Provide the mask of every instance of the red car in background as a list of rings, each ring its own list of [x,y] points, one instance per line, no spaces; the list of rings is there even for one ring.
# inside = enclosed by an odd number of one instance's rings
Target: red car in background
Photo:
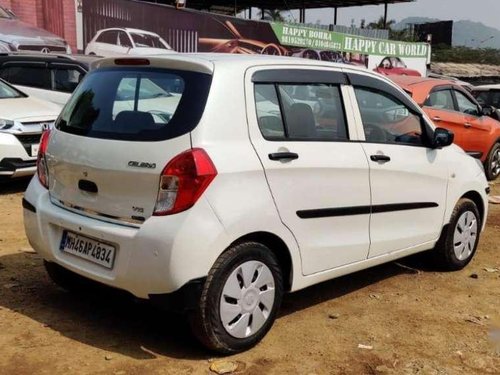
[[[378,67],[373,70],[384,75],[401,75],[421,77],[421,73],[413,69],[409,69],[405,63],[398,57],[385,57],[381,62]]]
[[[496,116],[491,107],[483,108],[468,91],[454,81],[436,79],[425,77],[390,76],[388,77],[410,94],[437,126],[445,128],[455,133],[454,142],[465,150],[468,154],[481,160],[484,165],[486,175],[490,181],[496,179],[500,174],[500,122],[491,117]]]

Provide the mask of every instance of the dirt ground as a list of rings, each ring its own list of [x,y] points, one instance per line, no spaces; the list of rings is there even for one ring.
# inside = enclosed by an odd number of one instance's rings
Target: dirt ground
[[[252,374],[500,374],[500,205],[491,205],[487,229],[483,234],[476,257],[464,271],[449,273],[442,273],[427,269],[415,259],[403,260],[402,264],[421,269],[417,273],[393,263],[324,283],[285,297],[279,318],[263,342],[248,352],[225,358],[238,363],[239,373]],[[22,220],[21,201],[26,182],[0,186],[0,374],[60,374],[64,373],[131,374],[207,374],[213,356],[196,343],[178,317],[114,293],[104,292],[94,296],[72,295],[55,286],[45,274],[41,259],[30,247],[25,237]],[[493,194],[500,195],[500,182],[493,187]],[[357,344],[372,346],[372,350],[359,348]]]

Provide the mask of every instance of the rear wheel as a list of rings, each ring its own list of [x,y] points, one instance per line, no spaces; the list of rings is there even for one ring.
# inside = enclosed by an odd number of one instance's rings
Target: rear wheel
[[[489,154],[485,164],[485,171],[487,178],[491,181],[496,179],[500,174],[500,143],[496,143],[492,148]]]
[[[281,302],[283,291],[282,273],[278,261],[273,253],[264,245],[257,243],[250,242],[237,245],[224,252],[218,259],[212,268],[207,278],[201,297],[199,307],[190,317],[192,330],[196,337],[208,348],[224,354],[236,353],[247,349],[258,343],[265,335],[271,327],[274,321]]]
[[[472,259],[476,251],[479,240],[481,228],[481,220],[478,209],[475,203],[468,199],[461,199],[457,204],[452,214],[449,225],[443,232],[434,250],[434,257],[436,265],[441,268],[448,270],[459,270],[465,267]]]

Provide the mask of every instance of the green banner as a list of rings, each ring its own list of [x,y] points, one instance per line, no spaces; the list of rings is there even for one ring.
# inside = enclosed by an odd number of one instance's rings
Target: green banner
[[[394,56],[403,57],[428,58],[429,45],[425,43],[412,43],[370,38],[354,35],[334,32],[291,24],[271,22],[272,28],[278,39],[282,45],[320,50],[329,50],[362,54],[367,55]]]

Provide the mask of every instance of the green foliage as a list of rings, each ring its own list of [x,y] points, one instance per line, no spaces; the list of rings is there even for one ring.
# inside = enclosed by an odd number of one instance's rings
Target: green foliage
[[[461,46],[460,47],[434,46],[432,53],[432,62],[439,62],[466,63],[500,65],[500,49],[485,48],[481,49]]]
[[[264,9],[263,17],[262,15],[262,11],[259,11],[258,15],[264,20],[271,21],[283,22],[285,21],[285,17],[283,16],[281,11],[276,9]]]

